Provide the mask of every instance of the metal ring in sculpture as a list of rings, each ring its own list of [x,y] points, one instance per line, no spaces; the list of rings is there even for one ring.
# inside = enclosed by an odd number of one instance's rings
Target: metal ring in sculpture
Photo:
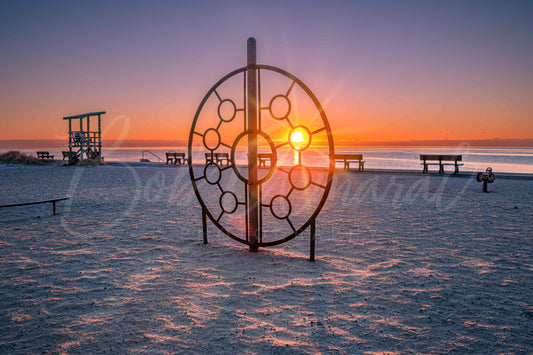
[[[271,151],[269,171],[261,178],[256,181],[260,188],[269,183],[274,172],[281,171],[288,181],[289,191],[277,194],[267,201],[263,201],[260,192],[259,208],[260,222],[268,213],[280,222],[289,224],[289,233],[267,241],[262,241],[262,224],[258,225],[260,236],[257,246],[261,247],[280,244],[290,240],[299,234],[315,221],[327,198],[331,185],[334,168],[333,154],[334,150],[332,133],[324,110],[312,91],[298,78],[284,70],[269,65],[254,65],[252,69],[257,70],[258,104],[258,135],[266,141]],[[236,152],[239,141],[249,133],[246,126],[246,93],[243,97],[242,107],[232,98],[223,97],[220,90],[227,81],[242,75],[245,94],[247,85],[246,76],[250,67],[242,67],[228,74],[221,79],[206,93],[197,110],[190,131],[188,147],[189,171],[195,193],[205,213],[216,227],[234,240],[249,245],[248,231],[241,235],[231,230],[225,218],[236,214],[239,210],[248,211],[248,198],[239,198],[239,192],[222,186],[221,179],[224,174],[234,174],[238,179],[241,188],[246,189],[249,182],[241,173],[237,164]],[[328,161],[327,177],[324,182],[314,180],[312,169],[303,164],[303,156],[308,153],[308,148],[313,146],[313,136],[325,133],[327,137]],[[311,99],[317,114],[320,118],[318,127],[312,129],[308,126],[293,122],[294,105],[291,101],[290,95],[296,85]],[[308,190],[312,186],[316,186],[321,195],[316,205],[311,207],[312,212],[303,218],[305,221],[296,225],[292,222],[295,203],[290,196],[297,192]],[[282,76],[292,82],[284,91],[266,99],[266,106],[261,103],[261,75],[267,72]],[[276,145],[266,132],[264,125],[268,122],[267,118],[271,118],[279,123],[286,124],[289,132],[286,141]],[[243,130],[230,142],[226,142],[220,133],[221,128],[234,122],[241,111],[243,118]],[[298,163],[291,167],[283,167],[278,164],[278,150],[289,148],[298,152]],[[193,160],[195,143],[207,150],[205,165]],[[201,118],[203,114],[213,117],[218,114],[217,124],[206,129],[201,127]],[[206,103],[214,94],[219,103],[216,112],[204,112],[207,108]],[[229,162],[225,167],[218,159],[217,153],[223,149],[230,150]],[[306,143],[298,147],[290,140],[295,131]],[[205,192],[200,185],[203,180],[212,187],[218,186],[217,192]],[[273,107],[277,102],[283,103],[286,108],[281,112],[274,112]],[[299,182],[296,175],[304,177]],[[258,162],[248,162],[255,165]]]

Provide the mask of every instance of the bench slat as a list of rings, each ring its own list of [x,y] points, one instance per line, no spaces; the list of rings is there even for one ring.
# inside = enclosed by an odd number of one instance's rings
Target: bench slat
[[[434,160],[453,161],[462,161],[462,155],[420,155],[420,160]]]
[[[334,154],[334,156],[333,156],[335,160],[362,160],[363,158],[364,157],[360,154]]]

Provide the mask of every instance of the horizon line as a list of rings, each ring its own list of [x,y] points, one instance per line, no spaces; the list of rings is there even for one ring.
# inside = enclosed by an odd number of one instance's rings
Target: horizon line
[[[504,147],[527,148],[533,148],[533,138],[520,139],[510,138],[494,138],[490,139],[455,139],[425,140],[383,141],[339,141],[334,145],[337,147],[388,147],[431,146],[439,147],[446,146],[456,146],[460,144],[467,143],[473,146],[484,147]],[[62,139],[0,139],[0,149],[10,148],[11,149],[23,148],[62,147],[67,145],[67,141]],[[126,139],[118,146],[125,147],[149,147],[188,146],[187,140],[179,139]],[[103,142],[103,147],[108,147],[115,144],[114,140],[110,139],[111,143],[107,145],[105,139]]]

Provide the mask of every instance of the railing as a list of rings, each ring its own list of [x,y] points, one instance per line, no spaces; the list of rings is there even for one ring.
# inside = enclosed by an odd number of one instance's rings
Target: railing
[[[164,162],[164,160],[149,150],[144,150],[142,153],[142,161],[149,161],[149,160],[144,158],[144,154],[147,153],[151,154],[153,156],[162,162]]]
[[[48,203],[52,203],[53,207],[53,214],[56,215],[56,202],[66,200],[70,198],[68,197],[61,197],[63,198],[59,198],[41,201],[29,202],[12,204],[0,205],[0,208],[9,207],[13,207],[38,204]]]

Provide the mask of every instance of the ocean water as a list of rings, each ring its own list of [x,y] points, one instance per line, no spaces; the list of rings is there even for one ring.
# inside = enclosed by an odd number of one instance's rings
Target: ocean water
[[[337,146],[334,152],[338,154],[347,153],[362,154],[365,161],[365,169],[421,170],[420,154],[449,154],[462,155],[462,161],[464,165],[460,167],[460,171],[474,172],[483,171],[488,167],[492,168],[494,172],[521,173],[533,174],[533,148],[474,148],[466,146],[452,147],[349,147]],[[103,155],[106,161],[139,162],[142,157],[153,162],[165,162],[165,151],[187,152],[187,147],[127,148],[103,148]],[[328,148],[316,148],[302,153],[302,163],[308,166],[326,166],[328,162]],[[278,149],[279,165],[291,166],[298,161],[297,153],[289,149]],[[48,151],[57,158],[62,158],[61,151],[56,148],[41,148],[37,149],[21,149],[21,151],[34,154],[38,150]],[[205,162],[204,157],[205,149],[193,149],[193,162],[198,163]],[[236,153],[237,164],[246,164],[247,155],[245,149],[238,149]],[[444,171],[453,171],[453,166],[447,166]],[[430,166],[430,170],[436,170],[437,166]],[[260,147],[259,152],[263,151]],[[340,163],[336,166],[341,167]]]

